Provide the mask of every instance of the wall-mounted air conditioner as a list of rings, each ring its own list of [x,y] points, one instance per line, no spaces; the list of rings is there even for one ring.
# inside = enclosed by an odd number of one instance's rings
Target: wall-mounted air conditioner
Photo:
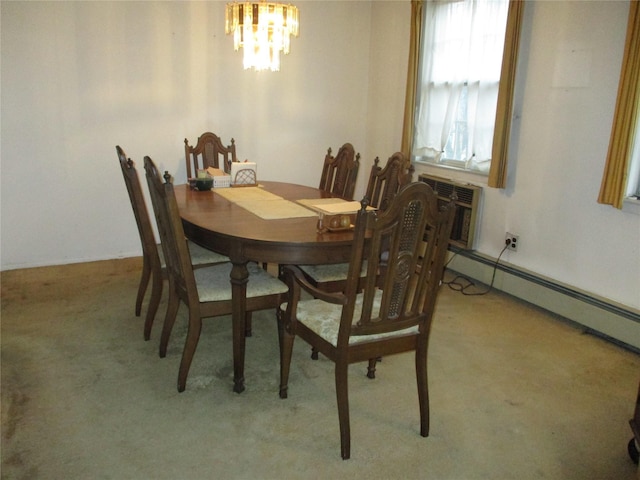
[[[449,201],[454,191],[457,197],[456,203],[457,208],[450,240],[450,244],[459,248],[472,250],[474,246],[476,227],[482,187],[476,185],[460,183],[453,180],[428,174],[420,174],[418,180],[426,183],[431,186],[434,191],[443,202]]]

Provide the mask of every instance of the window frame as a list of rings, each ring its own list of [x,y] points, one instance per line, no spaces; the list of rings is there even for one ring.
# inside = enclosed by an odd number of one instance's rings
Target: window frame
[[[513,108],[516,71],[525,4],[524,0],[509,0],[505,38],[497,105],[497,109],[492,148],[492,157],[488,180],[488,187],[501,188],[506,188],[509,143]],[[416,116],[417,87],[419,82],[423,19],[426,0],[411,0],[411,21],[409,59],[402,140],[402,151],[410,157],[412,153]]]
[[[422,39],[416,109],[416,123],[412,154],[415,162],[438,166],[445,166],[486,176],[491,162],[493,133],[505,40],[507,15],[510,0],[465,0],[461,1],[441,0],[427,2],[424,10]]]

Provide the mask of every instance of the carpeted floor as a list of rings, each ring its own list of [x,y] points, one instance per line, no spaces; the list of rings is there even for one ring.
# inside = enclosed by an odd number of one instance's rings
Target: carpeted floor
[[[627,422],[633,413],[640,376],[640,355],[583,332],[556,317],[498,292],[472,298],[443,288],[430,343],[431,435],[420,438],[413,360],[410,354],[384,358],[373,381],[365,378],[366,365],[354,365],[349,373],[352,438],[351,460],[341,461],[332,364],[325,359],[311,361],[308,347],[298,339],[294,352],[288,400],[278,399],[278,350],[274,312],[254,314],[254,335],[247,340],[246,391],[239,395],[232,393],[231,326],[229,316],[206,322],[184,394],[176,391],[177,370],[185,331],[186,309],[182,306],[167,358],[157,357],[160,314],[149,342],[142,339],[142,319],[133,315],[140,263],[139,258],[2,272],[1,338],[2,356],[2,479],[312,479],[317,478],[424,479],[635,479],[636,469],[625,450],[632,434]]]

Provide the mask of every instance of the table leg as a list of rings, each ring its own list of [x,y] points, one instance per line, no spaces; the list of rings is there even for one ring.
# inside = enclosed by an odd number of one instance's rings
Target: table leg
[[[232,292],[232,319],[233,341],[234,384],[233,391],[240,394],[245,389],[244,382],[245,338],[246,298],[246,287],[249,275],[246,261],[238,262],[232,259],[233,265],[230,276]]]

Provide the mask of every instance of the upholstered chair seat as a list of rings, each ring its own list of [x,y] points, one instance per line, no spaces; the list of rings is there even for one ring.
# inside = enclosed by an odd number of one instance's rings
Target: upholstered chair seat
[[[230,262],[216,265],[205,268],[194,270],[194,274],[200,302],[208,302],[231,301],[230,275],[232,267]],[[248,299],[263,296],[279,294],[283,294],[287,292],[287,286],[255,263],[250,263],[246,266],[249,272],[249,279],[247,284],[246,295]]]
[[[325,284],[335,282],[344,282],[347,276],[349,265],[348,263],[340,263],[338,264],[306,265],[302,265],[300,266],[304,273],[311,277],[316,284]],[[364,276],[366,272],[366,261],[364,261],[360,276]]]
[[[302,322],[311,330],[337,348],[338,333],[340,326],[340,320],[343,306],[329,303],[325,301],[317,299],[298,301],[296,313],[298,321]],[[394,336],[401,336],[405,334],[414,335],[418,333],[418,326],[416,325],[405,329],[378,334],[354,336],[349,336],[349,344],[353,345],[367,342],[371,342]],[[356,297],[353,317],[355,323],[361,316],[363,301],[363,295],[359,293]],[[382,298],[382,291],[377,291],[373,302],[372,315],[377,316],[380,309],[380,302]],[[282,308],[286,311],[286,303]]]

